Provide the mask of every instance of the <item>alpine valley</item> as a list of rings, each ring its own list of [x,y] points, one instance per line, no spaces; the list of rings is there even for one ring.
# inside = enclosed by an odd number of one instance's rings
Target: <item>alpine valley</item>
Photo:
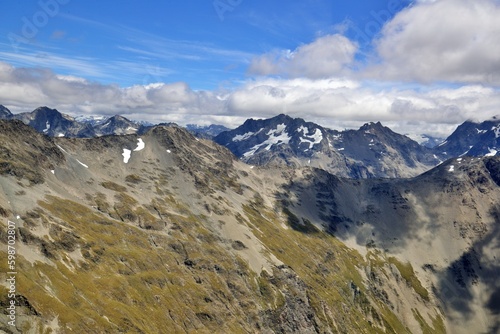
[[[141,124],[119,116],[108,118],[74,118],[45,107],[21,115],[0,106],[0,276],[0,303],[5,311],[10,302],[7,272],[15,272],[16,327],[9,325],[9,312],[0,313],[0,332],[13,333],[498,333],[500,329],[500,176],[500,120],[494,119],[480,123],[466,122],[438,146],[426,147],[377,123],[367,123],[357,130],[338,131],[283,114],[266,120],[248,120],[236,129],[190,126],[190,131],[174,124]],[[8,267],[7,239],[15,225],[15,268]]]

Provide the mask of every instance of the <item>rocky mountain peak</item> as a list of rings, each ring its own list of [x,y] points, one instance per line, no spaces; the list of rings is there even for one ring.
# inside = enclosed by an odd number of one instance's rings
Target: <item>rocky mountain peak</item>
[[[62,115],[58,110],[50,108],[46,106],[42,106],[35,109],[32,113],[32,114],[37,116],[54,117],[62,117]]]
[[[384,127],[380,121],[376,122],[372,122],[366,123],[359,129],[362,130],[372,130],[372,129],[376,130],[380,130],[389,129],[385,127]]]
[[[2,105],[0,105],[0,119],[6,119],[11,117],[12,115],[12,114],[9,109]]]
[[[249,119],[241,126],[233,130],[222,133],[214,138],[216,142],[230,149],[237,157],[250,164],[265,165],[271,163],[279,165],[303,166],[307,165],[322,168],[344,176],[355,177],[371,177],[376,176],[391,177],[416,175],[438,164],[439,160],[435,158],[429,149],[421,146],[416,142],[405,136],[397,134],[379,122],[365,124],[358,130],[347,130],[342,132],[328,129],[314,123],[282,114],[269,119],[259,120]]]
[[[312,156],[320,152],[325,152],[328,147],[327,133],[324,128],[314,123],[307,122],[300,118],[293,118],[287,115],[281,114],[271,118],[258,120],[249,119],[242,125],[234,130],[223,132],[214,138],[215,141],[231,150],[238,157],[248,163],[262,165],[270,163],[277,164],[284,164],[299,165],[310,160]]]
[[[117,135],[138,133],[141,126],[138,124],[120,115],[116,115],[111,117],[107,120],[99,124],[95,125],[95,131],[100,135]]]
[[[469,120],[458,126],[456,130],[441,144],[434,148],[435,154],[445,157],[460,156],[495,156],[500,150],[500,120],[494,117],[481,123]]]
[[[127,122],[127,123],[131,122],[130,120],[123,116],[117,114],[109,118],[109,121],[114,122]]]

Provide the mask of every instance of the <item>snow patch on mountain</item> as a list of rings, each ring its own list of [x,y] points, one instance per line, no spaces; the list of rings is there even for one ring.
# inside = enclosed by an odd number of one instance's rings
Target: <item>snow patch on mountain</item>
[[[83,163],[77,159],[75,160],[81,165],[86,168],[89,168],[88,165],[87,165]]]
[[[50,121],[46,121],[46,127],[43,131],[43,133],[47,133],[49,130],[51,126],[49,122]]]
[[[445,141],[438,145],[436,146],[439,147],[440,147],[448,143],[448,142],[446,139]]]
[[[124,147],[122,155],[124,163],[128,163],[129,160],[131,156],[131,150],[125,149]]]
[[[267,144],[266,150],[270,150],[271,146],[275,144],[288,144],[291,138],[285,130],[287,125],[283,124],[279,124],[275,130],[271,130],[266,134],[270,136],[263,144]]]
[[[497,156],[495,155],[499,152],[495,149],[492,149],[488,147],[489,153],[488,153],[484,156],[489,157]]]
[[[319,144],[323,139],[323,136],[321,130],[317,128],[313,134],[309,136],[309,129],[306,127],[302,126],[296,130],[298,131],[296,132],[302,132],[305,138],[301,137],[300,138],[300,142],[302,143],[304,142],[309,143],[309,149],[313,149],[312,148],[315,144]]]
[[[304,126],[300,126],[296,131],[300,133],[301,132],[305,135],[309,133],[309,129],[308,128]]]
[[[256,134],[253,132],[248,132],[242,135],[236,135],[232,140],[233,142],[237,142],[245,140]],[[259,133],[261,131],[260,129]]]
[[[266,145],[265,149],[270,150],[273,145],[288,144],[291,138],[286,131],[286,126],[284,123],[277,125],[276,129],[272,129],[266,134],[270,137],[265,141],[252,147],[249,151],[243,154],[245,158],[249,157],[255,154],[258,149]]]
[[[101,123],[106,120],[105,116],[101,116],[85,115],[80,115],[75,117],[75,120],[79,122],[85,122],[94,124],[98,124]]]
[[[61,146],[56,144],[56,145],[59,149],[65,153],[67,153],[67,151],[61,147]]]
[[[136,149],[133,150],[136,151],[140,151],[144,149],[145,148],[145,144],[143,140],[141,139],[143,138],[139,138],[138,141],[138,143]]]
[[[498,125],[493,127],[492,126],[492,131],[496,132],[495,133],[495,137],[498,138],[500,137],[500,125]]]

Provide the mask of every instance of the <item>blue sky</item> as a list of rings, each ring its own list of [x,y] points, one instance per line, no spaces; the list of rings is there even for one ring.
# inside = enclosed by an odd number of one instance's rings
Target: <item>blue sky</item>
[[[25,111],[38,105],[48,105],[70,114],[123,114],[128,117],[159,121],[221,123],[233,126],[248,117],[269,117],[284,111],[296,116],[341,127],[377,120],[405,129],[443,133],[467,118],[486,118],[499,113],[496,107],[500,77],[500,25],[496,23],[500,8],[498,0],[415,0],[292,1],[230,0],[140,1],[4,0],[0,6],[4,16],[0,25],[0,102],[15,111]]]
[[[3,20],[1,28],[3,51],[11,54],[0,57],[16,65],[25,66],[34,65],[34,61],[15,57],[12,53],[34,55],[41,59],[55,55],[66,58],[82,60],[95,66],[81,66],[53,61],[51,68],[61,74],[75,75],[105,83],[114,83],[124,86],[162,81],[185,81],[194,89],[212,89],[246,79],[248,75],[247,70],[252,57],[277,49],[294,49],[303,44],[309,43],[319,36],[337,32],[341,29],[367,49],[371,39],[382,26],[382,22],[409,3],[395,0],[390,9],[388,1],[379,0],[375,1],[272,1],[226,0],[204,1],[195,0],[175,1],[113,1],[85,2],[73,0],[50,0],[30,1],[6,1],[1,5],[4,13],[10,13]]]

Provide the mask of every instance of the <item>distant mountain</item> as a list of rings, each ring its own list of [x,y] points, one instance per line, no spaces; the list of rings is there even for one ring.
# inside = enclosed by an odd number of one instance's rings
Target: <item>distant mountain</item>
[[[227,131],[231,130],[230,129],[222,125],[210,124],[212,125],[205,126],[201,126],[194,124],[187,124],[186,129],[191,133],[197,137],[207,139],[211,139],[223,132]]]
[[[8,119],[12,117],[12,114],[9,109],[8,109],[2,105],[0,105],[0,119]]]
[[[62,137],[66,136],[71,137],[94,137],[96,134],[91,125],[78,122],[72,117],[61,113],[55,109],[53,109],[46,107],[40,107],[29,113],[22,113],[13,115],[11,118],[20,120],[24,123],[31,126],[39,132],[51,137]]]
[[[406,134],[404,135],[415,141],[421,145],[428,148],[433,148],[445,141],[445,138],[431,136],[426,134],[417,135],[413,134]]]
[[[150,123],[144,122],[135,122],[118,115],[108,118],[101,116],[79,116],[75,118],[65,114],[61,113],[57,110],[46,107],[40,107],[31,112],[25,113],[13,114],[6,108],[0,105],[0,119],[17,119],[37,130],[39,132],[51,137],[67,137],[88,138],[107,135],[139,134],[143,133],[151,127]]]
[[[438,164],[439,160],[432,153],[429,149],[424,147],[407,137],[396,133],[378,123],[367,123],[358,130],[338,131],[324,128],[317,124],[305,121],[299,118],[292,118],[283,114],[270,119],[260,120],[249,119],[241,126],[236,129],[222,133],[215,137],[215,141],[231,150],[237,157],[250,164],[263,165],[273,164],[275,165],[308,166],[318,167],[339,175],[354,177],[404,177],[416,175]]]
[[[295,119],[283,114],[270,119],[260,120],[249,119],[242,125],[236,129],[224,132],[215,137],[215,141],[231,150],[236,156],[245,158],[246,161],[256,161],[259,155],[258,160],[270,160],[269,155],[283,147],[290,149],[293,154],[298,157],[309,157],[325,148],[325,144],[326,130],[318,125],[313,123],[307,122],[299,118]],[[269,157],[265,158],[264,154]]]
[[[104,116],[98,116],[80,115],[73,118],[78,122],[83,123],[87,123],[93,126],[100,124],[106,121],[108,119]]]
[[[471,121],[467,121],[462,124],[441,144],[434,148],[435,153],[443,157],[474,156],[496,156],[500,150],[500,120],[495,117],[492,119],[479,123]]]
[[[342,131],[332,130],[311,122],[281,114],[270,119],[258,120],[249,119],[238,128],[231,130],[221,125],[199,126],[190,124],[185,128],[198,138],[211,139],[231,150],[237,157],[249,164],[263,166],[308,166],[320,168],[340,176],[358,178],[389,177],[412,177],[424,172],[449,158],[463,156],[494,156],[500,152],[500,120],[495,118],[480,123],[467,121],[458,127],[454,133],[445,140],[424,135],[407,137],[394,132],[380,123],[367,123],[357,130],[348,130]],[[108,135],[142,134],[154,126],[150,123],[132,121],[120,115],[107,118],[100,116],[84,116],[72,117],[47,107],[40,107],[31,112],[12,114],[8,108],[0,105],[0,119],[17,119],[50,137],[75,137],[89,138]]]
[[[95,125],[94,128],[95,132],[100,136],[105,135],[120,135],[129,134],[142,133],[143,126],[126,118],[119,115],[115,115],[104,122],[101,122]]]

